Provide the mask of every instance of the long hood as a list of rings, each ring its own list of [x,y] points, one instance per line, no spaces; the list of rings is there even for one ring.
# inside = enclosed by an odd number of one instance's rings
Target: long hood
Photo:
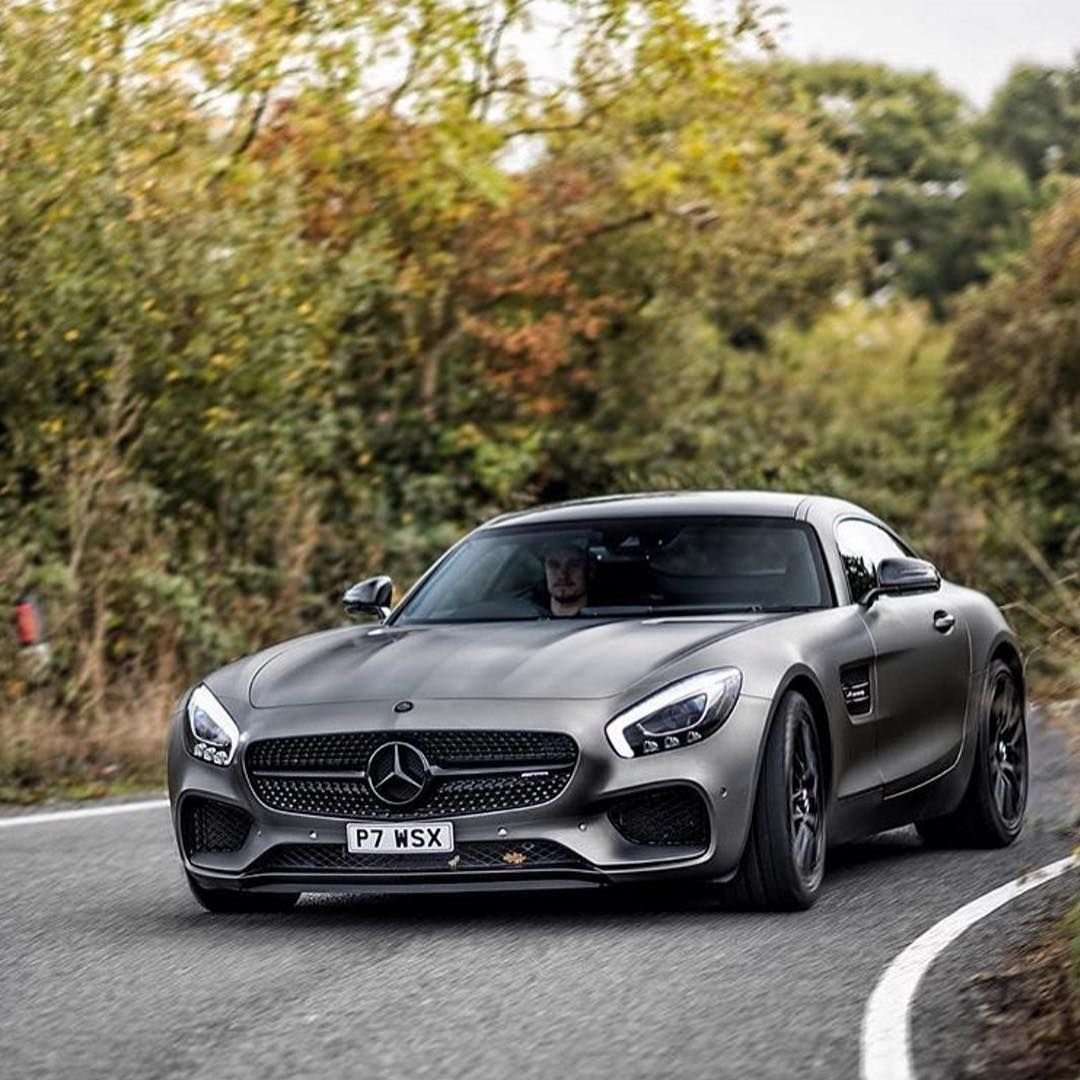
[[[540,698],[585,699],[612,697],[698,650],[765,620],[763,615],[704,620],[583,622],[559,621],[443,625],[439,626],[352,628],[311,635],[274,650],[255,671],[249,686],[250,704],[257,708],[408,699],[517,699]]]

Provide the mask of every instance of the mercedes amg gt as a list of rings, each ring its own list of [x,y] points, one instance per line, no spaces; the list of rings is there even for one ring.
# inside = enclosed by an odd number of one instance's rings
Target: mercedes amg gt
[[[702,492],[622,496],[574,502],[500,516],[471,532],[439,558],[393,608],[390,578],[370,577],[345,592],[344,607],[358,621],[269,648],[210,673],[181,698],[173,718],[168,753],[170,804],[183,867],[195,899],[212,912],[286,909],[304,892],[486,889],[607,885],[676,879],[715,884],[741,904],[770,909],[806,908],[820,892],[827,846],[913,822],[928,844],[987,846],[1009,845],[1022,828],[1027,792],[1024,673],[1017,640],[991,599],[947,581],[883,521],[848,501],[795,494]]]

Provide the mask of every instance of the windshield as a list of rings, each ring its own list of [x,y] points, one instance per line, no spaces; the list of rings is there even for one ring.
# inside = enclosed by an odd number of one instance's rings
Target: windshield
[[[749,518],[688,519],[626,519],[558,526],[505,526],[478,533],[456,548],[421,585],[395,617],[395,623],[484,621],[695,614],[823,608],[832,603],[818,544],[807,524],[788,520]]]

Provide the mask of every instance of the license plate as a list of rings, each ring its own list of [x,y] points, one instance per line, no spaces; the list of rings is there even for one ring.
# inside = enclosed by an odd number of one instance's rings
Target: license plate
[[[420,824],[396,824],[359,822],[346,824],[348,852],[377,852],[389,854],[426,852],[447,853],[454,851],[453,822],[435,822]]]

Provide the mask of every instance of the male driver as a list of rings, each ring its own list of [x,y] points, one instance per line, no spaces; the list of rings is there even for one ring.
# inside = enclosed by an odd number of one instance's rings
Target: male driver
[[[561,617],[578,615],[587,602],[586,553],[584,548],[569,543],[551,548],[545,556],[544,563],[547,588],[550,598],[551,615]]]

